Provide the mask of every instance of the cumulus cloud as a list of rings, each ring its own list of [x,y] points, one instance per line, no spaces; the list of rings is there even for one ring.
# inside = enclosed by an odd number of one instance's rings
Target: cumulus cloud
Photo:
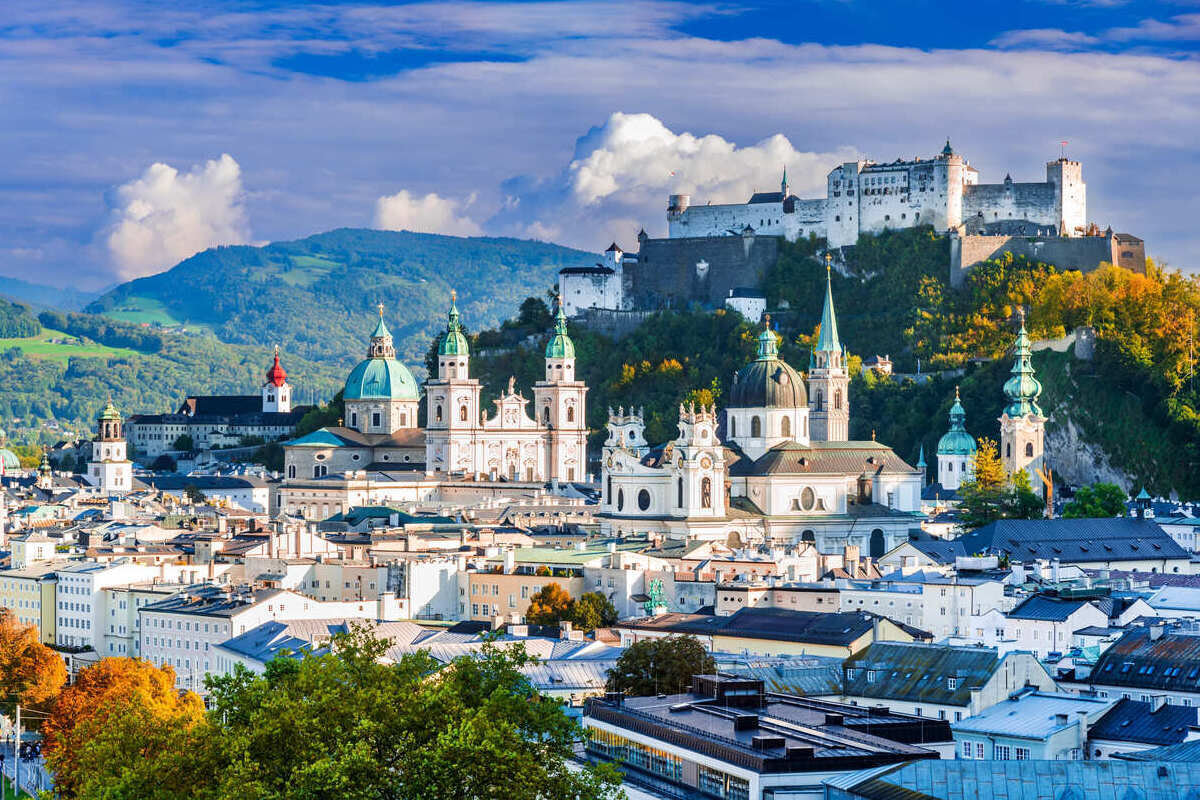
[[[112,209],[112,220],[102,238],[118,273],[124,280],[156,273],[202,250],[216,245],[245,243],[250,235],[244,206],[240,166],[229,154],[193,167],[185,174],[162,162],[153,163],[140,177],[118,187],[114,193],[115,205]]]
[[[740,146],[716,134],[675,133],[652,114],[615,112],[605,122],[578,139],[572,159],[556,177],[542,180],[522,176],[505,182],[505,206],[489,221],[490,229],[581,244],[612,238],[629,242],[640,226],[661,233],[668,193],[691,193],[694,202],[742,202],[757,190],[777,190],[785,168],[793,193],[822,195],[826,174],[838,162],[855,158],[855,152],[848,148],[823,153],[798,151],[783,134],[775,134],[752,145]]]
[[[482,236],[482,228],[468,216],[459,213],[459,209],[471,205],[474,200],[473,195],[464,203],[432,193],[419,197],[406,190],[402,190],[393,195],[381,197],[376,201],[375,214],[375,227],[387,230],[397,230],[465,236]]]

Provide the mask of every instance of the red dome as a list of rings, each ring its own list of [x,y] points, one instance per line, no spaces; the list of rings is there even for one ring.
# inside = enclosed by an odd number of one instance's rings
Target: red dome
[[[277,387],[283,386],[286,381],[286,373],[280,364],[278,352],[276,351],[273,364],[266,373],[267,382]]]

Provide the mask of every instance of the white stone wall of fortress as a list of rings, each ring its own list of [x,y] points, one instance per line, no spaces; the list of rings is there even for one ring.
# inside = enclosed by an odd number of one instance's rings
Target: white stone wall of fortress
[[[691,206],[681,213],[668,215],[669,238],[678,238],[737,235],[748,225],[758,234],[781,236],[794,240],[798,234],[798,224],[793,215],[783,214],[783,203],[759,203],[755,204],[730,204]]]
[[[583,310],[588,308],[617,309],[621,308],[622,299],[621,284],[622,277],[619,273],[605,274],[586,273],[560,275],[560,283],[559,292],[563,302],[564,312],[568,317],[575,317]]]
[[[967,187],[963,202],[963,221],[969,224],[973,222],[990,223],[1011,220],[1027,220],[1043,225],[1058,226],[1056,185],[1049,183],[1004,183],[998,184],[983,184]]]

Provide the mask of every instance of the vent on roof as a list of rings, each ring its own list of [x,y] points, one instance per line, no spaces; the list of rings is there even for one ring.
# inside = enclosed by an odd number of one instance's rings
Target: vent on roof
[[[754,748],[764,750],[782,748],[785,746],[786,742],[785,738],[781,736],[761,735],[757,735],[752,738],[752,744]]]
[[[812,759],[814,756],[814,748],[810,746],[789,746],[786,750],[786,757],[789,759]]]

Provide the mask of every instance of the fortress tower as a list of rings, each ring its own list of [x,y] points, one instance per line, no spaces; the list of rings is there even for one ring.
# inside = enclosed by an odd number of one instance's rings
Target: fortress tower
[[[1047,182],[1055,186],[1055,208],[1056,222],[1061,236],[1078,236],[1083,234],[1087,226],[1086,209],[1086,185],[1082,179],[1080,162],[1069,160],[1065,156],[1046,164]]]

